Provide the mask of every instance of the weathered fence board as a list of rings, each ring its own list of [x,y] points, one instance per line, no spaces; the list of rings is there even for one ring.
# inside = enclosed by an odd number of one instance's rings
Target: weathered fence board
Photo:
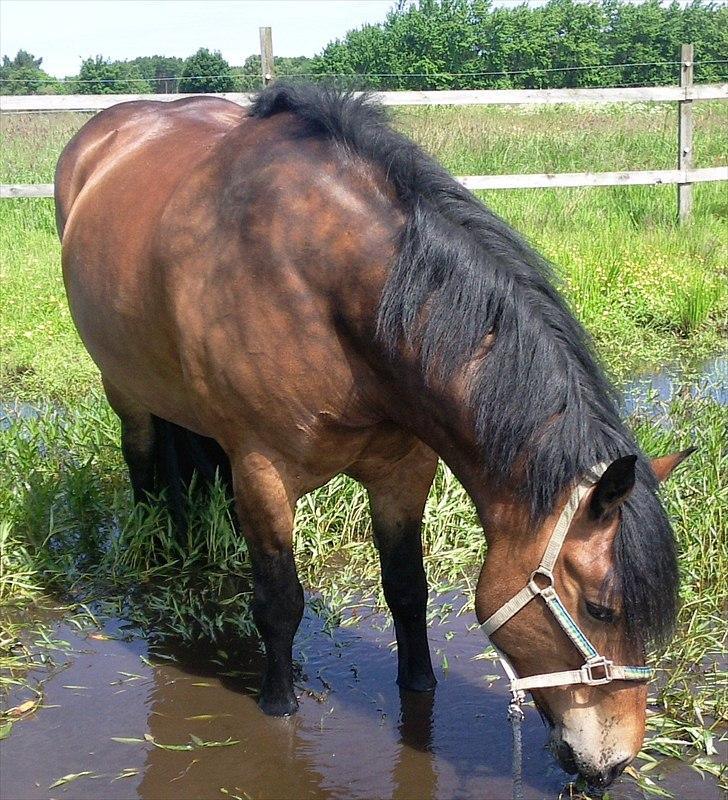
[[[728,166],[693,169],[692,132],[692,100],[728,100],[728,83],[695,85],[693,81],[693,45],[683,45],[681,56],[681,80],[679,86],[507,90],[405,91],[376,93],[378,100],[388,106],[439,105],[471,106],[476,105],[530,105],[650,102],[678,102],[678,169],[581,173],[464,176],[457,179],[471,190],[547,188],[678,184],[678,218],[680,222],[688,221],[692,207],[692,185],[699,182],[728,180]],[[0,111],[10,113],[35,112],[95,112],[119,103],[137,100],[154,100],[166,102],[196,95],[185,94],[83,95],[0,96]],[[24,185],[0,185],[0,198],[53,197],[53,184]],[[275,77],[271,28],[260,28],[262,81],[267,84]],[[253,93],[224,93],[207,96],[225,98],[243,106],[250,105]]]
[[[12,198],[31,197],[35,198],[42,197],[53,197],[54,184],[0,184],[0,199],[7,198]]]
[[[685,170],[678,169],[589,173],[526,174],[475,176],[461,176],[456,179],[470,190],[478,190],[548,188],[675,184],[681,185],[702,182],[728,180],[728,166]],[[39,197],[53,197],[53,184],[25,185],[21,184],[0,184],[0,198]]]
[[[694,165],[693,152],[693,128],[692,99],[685,99],[678,102],[678,152],[677,167],[682,170],[690,170]],[[680,84],[687,92],[693,85],[694,49],[692,44],[684,44],[681,49],[681,63]],[[691,182],[680,182],[677,187],[678,195],[678,218],[680,223],[686,222],[691,215],[693,202],[693,194]]]
[[[470,190],[482,189],[509,189],[582,187],[644,185],[678,184],[728,180],[728,166],[687,170],[661,170],[627,171],[592,173],[521,174],[509,175],[464,176],[457,179]]]
[[[673,102],[692,100],[728,99],[728,83],[688,86],[605,88],[499,90],[413,91],[380,92],[375,95],[383,104],[391,106],[427,105],[526,105],[643,102]],[[98,111],[118,103],[139,100],[152,100],[168,102],[178,99],[195,96],[191,94],[111,94],[107,95],[41,95],[0,97],[0,111],[9,112],[34,111]],[[253,93],[221,93],[207,95],[227,99],[242,106],[250,105]]]

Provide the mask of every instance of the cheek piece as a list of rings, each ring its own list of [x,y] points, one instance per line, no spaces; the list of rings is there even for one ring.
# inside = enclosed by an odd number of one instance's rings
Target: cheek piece
[[[581,668],[519,678],[508,657],[491,643],[510,682],[511,698],[508,715],[513,725],[514,750],[513,759],[513,800],[522,797],[520,723],[523,718],[522,703],[526,700],[525,690],[580,684],[592,686],[602,685],[615,681],[649,681],[655,672],[650,667],[614,665],[612,661],[600,655],[565,607],[554,587],[553,569],[579,505],[586,494],[606,470],[607,464],[601,463],[590,469],[590,476],[584,479],[573,491],[554,528],[541,561],[526,586],[482,623],[481,628],[487,639],[533,599],[541,597],[558,623],[585,660]]]

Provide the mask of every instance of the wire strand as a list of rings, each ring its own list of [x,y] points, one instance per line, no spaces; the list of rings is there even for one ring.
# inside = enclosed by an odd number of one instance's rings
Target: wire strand
[[[550,73],[607,69],[619,69],[652,66],[680,66],[681,60],[669,61],[632,62],[555,67],[533,67],[515,70],[465,71],[458,72],[450,71],[421,73],[389,72],[338,73],[333,72],[277,73],[277,77],[327,77],[356,78],[395,77],[399,78],[418,77],[478,77],[502,75],[512,75],[534,73]],[[111,84],[119,82],[140,83],[177,82],[183,80],[194,80],[228,78],[236,80],[261,80],[263,76],[232,73],[213,75],[177,76],[146,78],[107,78],[91,79],[69,78],[58,79],[52,78],[27,79],[23,78],[0,78],[0,83],[31,83],[90,84]],[[694,66],[728,63],[728,59],[696,60]]]
[[[4,109],[0,108],[0,114],[10,116],[37,115],[70,114],[78,114],[85,115],[97,113],[104,108],[87,109]],[[616,89],[641,87],[646,88],[642,82],[634,83],[623,83],[606,87],[579,87],[582,88],[611,88]],[[645,101],[615,100],[614,103],[625,104],[640,102],[653,102],[651,101]],[[728,74],[719,76],[719,81],[728,80]],[[547,89],[537,88],[533,91],[544,91]],[[486,105],[498,105],[498,103],[487,103]],[[515,105],[520,104],[508,104],[511,108]],[[169,93],[170,97],[174,97],[174,93]],[[115,96],[112,94],[108,94],[110,98]],[[145,95],[137,95],[142,99]],[[5,95],[5,97],[12,97],[12,95]],[[568,100],[563,103],[569,105]],[[538,105],[529,103],[525,105]],[[670,110],[666,108],[666,114]]]

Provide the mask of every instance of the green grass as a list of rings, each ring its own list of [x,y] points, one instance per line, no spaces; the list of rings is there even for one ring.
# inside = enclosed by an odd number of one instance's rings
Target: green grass
[[[98,374],[77,337],[65,303],[51,201],[42,200],[0,201],[0,399],[15,410],[0,434],[0,607],[21,606],[49,592],[72,600],[100,598],[141,625],[179,638],[216,640],[249,634],[246,547],[233,533],[223,493],[214,491],[211,504],[192,503],[188,540],[177,542],[165,513],[134,510],[118,445],[118,422],[101,395]],[[675,362],[691,369],[724,345],[728,322],[728,206],[724,184],[695,186],[695,214],[689,226],[675,226],[675,187],[619,187],[600,189],[483,192],[483,200],[531,239],[555,264],[563,291],[594,338],[610,372],[619,379],[641,369]],[[659,454],[695,443],[700,449],[666,486],[666,499],[680,545],[683,582],[679,635],[659,660],[664,671],[654,688],[652,730],[660,734],[645,751],[645,778],[653,759],[673,755],[696,759],[698,768],[715,774],[720,769],[709,757],[713,742],[728,717],[725,677],[715,655],[725,648],[728,571],[728,454],[725,443],[728,410],[709,399],[681,397],[658,419],[637,414],[630,420],[648,453]],[[674,166],[675,112],[665,105],[623,109],[419,109],[398,112],[397,122],[457,174],[634,169]],[[366,589],[382,602],[363,489],[351,480],[340,477],[300,502],[296,520],[296,556],[305,585],[316,591],[310,603],[335,625],[348,604]],[[438,586],[469,585],[485,554],[484,537],[468,498],[447,470],[439,470],[425,517],[425,561],[431,583]],[[82,114],[0,118],[0,182],[49,182],[59,150],[84,119]],[[21,683],[38,662],[16,617],[0,614],[0,663],[10,677],[0,680],[0,695]],[[695,104],[697,165],[719,164],[728,150],[728,109],[718,104]]]

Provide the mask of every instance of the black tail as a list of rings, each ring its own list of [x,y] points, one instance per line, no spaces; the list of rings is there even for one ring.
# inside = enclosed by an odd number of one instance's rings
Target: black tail
[[[224,451],[214,439],[196,434],[184,428],[155,416],[153,420],[154,426],[156,487],[158,491],[165,490],[170,513],[176,529],[180,533],[186,531],[185,504],[188,491],[194,480],[195,486],[202,489],[209,488],[218,476],[232,499],[232,474],[229,460]]]

